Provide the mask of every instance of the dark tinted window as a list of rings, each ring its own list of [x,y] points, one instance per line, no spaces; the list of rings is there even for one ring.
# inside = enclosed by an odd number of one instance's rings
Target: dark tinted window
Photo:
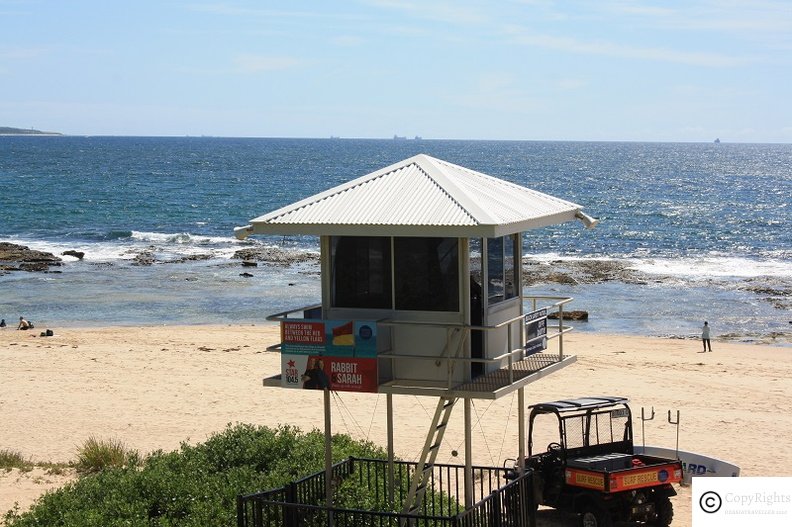
[[[515,274],[515,241],[513,236],[506,236],[503,238],[504,242],[504,298],[507,299],[515,297],[516,295],[517,284]]]
[[[487,271],[488,293],[488,303],[493,304],[504,300],[504,274],[503,238],[487,238]]]
[[[390,237],[331,237],[333,302],[334,307],[391,309],[391,262]]]
[[[402,237],[394,239],[395,293],[395,308],[400,310],[446,311],[459,312],[458,240],[454,238],[422,238]]]
[[[519,240],[517,234],[503,237],[487,239],[487,276],[489,292],[488,299],[490,305],[508,299],[513,298],[519,294],[519,277],[520,267],[515,243]]]

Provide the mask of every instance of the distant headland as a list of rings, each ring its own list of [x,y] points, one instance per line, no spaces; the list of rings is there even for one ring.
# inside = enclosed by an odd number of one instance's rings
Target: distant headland
[[[36,135],[57,136],[64,135],[58,132],[51,132],[43,131],[32,129],[26,129],[10,127],[4,127],[0,126],[0,135]]]

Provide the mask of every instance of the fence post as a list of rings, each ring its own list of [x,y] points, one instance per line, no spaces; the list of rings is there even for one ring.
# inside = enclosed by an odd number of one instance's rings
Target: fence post
[[[261,499],[257,496],[252,503],[252,523],[253,527],[259,527],[263,526],[263,505]]]
[[[536,527],[536,512],[538,507],[536,501],[536,493],[534,492],[535,486],[535,479],[537,476],[533,469],[529,469],[531,474],[525,478],[525,482],[523,486],[526,499],[523,502],[528,510],[527,512],[529,521],[529,527]]]
[[[491,525],[494,527],[500,527],[501,523],[502,507],[502,492],[499,490],[497,490],[492,493],[492,499],[489,501],[492,505],[492,510]]]
[[[236,501],[237,509],[237,527],[247,527],[246,523],[245,508],[244,500],[242,495],[237,495]]]
[[[286,527],[299,527],[296,503],[297,503],[297,487],[295,483],[291,482],[284,487],[285,500],[284,501],[284,519]]]

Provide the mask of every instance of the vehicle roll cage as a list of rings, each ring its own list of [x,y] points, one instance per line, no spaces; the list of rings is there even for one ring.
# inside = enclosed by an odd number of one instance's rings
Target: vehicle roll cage
[[[539,415],[552,414],[558,419],[559,435],[560,442],[558,455],[565,457],[572,457],[581,452],[592,455],[598,454],[600,449],[604,452],[620,452],[632,454],[633,440],[631,411],[628,405],[628,399],[623,397],[602,396],[553,401],[541,403],[529,406],[531,410],[529,420],[528,443],[528,452],[530,457],[540,452],[534,452],[533,443],[534,439],[533,432],[535,418]],[[610,414],[611,419],[615,416],[626,418],[622,440],[591,444],[592,434],[592,421],[596,421],[600,415]],[[583,423],[582,438],[582,445],[569,448],[568,444],[566,422],[570,419],[582,419]],[[612,412],[619,412],[618,416]]]

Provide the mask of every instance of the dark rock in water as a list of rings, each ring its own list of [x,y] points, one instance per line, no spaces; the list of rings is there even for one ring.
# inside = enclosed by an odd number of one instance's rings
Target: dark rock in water
[[[156,262],[155,256],[152,251],[143,251],[135,256],[133,259],[133,265],[147,266],[151,265]]]
[[[741,288],[741,289],[759,294],[765,295],[769,295],[775,297],[779,297],[792,296],[792,290],[777,288],[766,286],[749,286]]]
[[[318,264],[320,259],[319,254],[312,252],[293,250],[288,250],[275,247],[256,247],[238,250],[234,253],[233,258],[251,262],[265,262],[270,264],[281,265],[285,266],[297,263],[309,262]]]
[[[617,261],[605,260],[557,260],[550,263],[544,262],[538,262],[527,258],[523,260],[522,272],[524,285],[532,285],[546,283],[555,283],[565,285],[581,285],[594,284],[612,281],[618,281],[631,284],[643,285],[647,284],[647,278],[643,273],[626,267],[625,263]]]
[[[756,277],[745,281],[747,285],[743,285],[738,289],[761,295],[763,300],[771,304],[775,308],[781,310],[787,310],[792,309],[792,285],[788,279],[773,277]]]
[[[545,280],[548,282],[561,284],[574,285],[580,283],[574,277],[568,274],[562,273],[552,272],[545,275]]]
[[[175,263],[181,263],[197,261],[202,261],[207,260],[212,258],[212,254],[196,254],[194,255],[189,255],[174,259],[171,260],[155,261],[155,263],[168,263],[166,264]]]
[[[239,276],[246,277],[253,277],[254,275],[250,273],[246,272],[243,272],[242,274],[241,272]]]
[[[62,255],[71,256],[75,257],[81,260],[85,257],[85,253],[81,251],[69,250],[68,250],[61,253]]]
[[[568,311],[563,312],[563,320],[587,321],[589,317],[589,312],[582,310],[575,310],[566,312]],[[547,318],[550,319],[558,319],[559,315],[558,312],[548,313]]]
[[[31,272],[46,272],[50,270],[50,265],[61,265],[57,262],[55,263],[39,262],[23,262],[19,264],[19,270]]]
[[[151,247],[135,255],[133,259],[133,265],[146,266],[157,264],[177,264],[182,263],[208,260],[212,258],[212,254],[196,254],[183,256],[169,260],[159,259],[155,256],[156,249],[155,247]]]
[[[30,262],[35,261],[61,261],[61,259],[50,253],[40,251],[32,250],[29,247],[5,242],[0,242],[0,260],[4,261],[17,262],[26,261]]]
[[[0,262],[17,263],[20,265],[15,269],[11,266],[4,266],[3,270],[48,271],[50,266],[55,266],[60,265],[61,259],[51,253],[36,250],[32,250],[26,246],[19,245],[6,242],[0,242]]]
[[[245,267],[257,267],[258,265],[258,263],[254,261],[248,261],[246,260],[242,262],[242,266]]]

